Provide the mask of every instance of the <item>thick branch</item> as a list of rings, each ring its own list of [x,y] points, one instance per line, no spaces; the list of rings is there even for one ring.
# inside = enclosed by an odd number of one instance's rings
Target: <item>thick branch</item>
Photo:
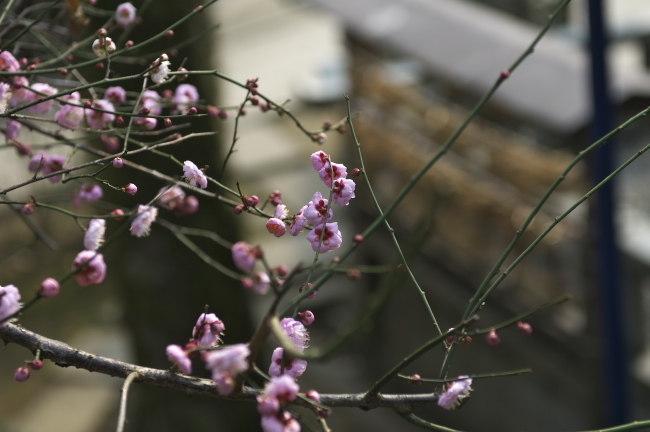
[[[213,380],[187,376],[164,370],[144,367],[92,354],[72,347],[62,342],[44,337],[20,326],[9,323],[0,328],[0,338],[7,343],[12,342],[22,346],[35,353],[40,350],[40,359],[48,359],[61,367],[74,367],[115,377],[125,378],[133,372],[138,374],[134,381],[177,390],[185,393],[223,399],[233,399],[253,401],[261,391],[245,386],[240,394],[224,397],[219,394]],[[320,404],[329,407],[348,407],[368,410],[376,408],[391,408],[400,411],[409,411],[411,407],[436,404],[439,395],[433,393],[425,394],[378,394],[368,401],[365,394],[321,394]],[[306,400],[297,399],[295,403],[306,406],[311,406]]]

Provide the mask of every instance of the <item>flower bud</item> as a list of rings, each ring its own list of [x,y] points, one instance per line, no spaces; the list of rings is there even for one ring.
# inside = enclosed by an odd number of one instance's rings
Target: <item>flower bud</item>
[[[165,128],[167,128],[171,127],[173,123],[171,119],[170,118],[166,118],[163,120],[163,124]]]
[[[234,211],[235,214],[240,214],[244,211],[245,207],[244,204],[240,204],[240,205],[235,206]]]
[[[327,140],[327,136],[326,134],[321,132],[322,133],[317,134],[314,139],[319,145],[323,145],[326,141]]]
[[[414,374],[410,376],[411,380],[409,380],[409,384],[413,385],[414,386],[418,386],[422,385],[423,382],[421,376],[418,374]]]
[[[116,157],[117,158],[113,159],[112,163],[115,168],[122,168],[124,165],[124,161],[122,158]]]
[[[125,121],[123,116],[117,116],[115,122],[115,126],[119,128],[123,127],[125,125]]]
[[[116,209],[111,212],[111,215],[116,216],[114,220],[119,221],[123,220],[124,212],[122,209]]]
[[[17,369],[14,376],[15,380],[19,382],[23,382],[27,380],[28,379],[30,375],[30,371],[28,367],[26,366],[22,366]]]
[[[22,207],[22,213],[25,215],[30,215],[34,212],[35,208],[35,207],[34,203],[31,202],[26,204]]]
[[[37,360],[33,360],[30,365],[33,370],[38,370],[42,369],[43,365],[43,364],[42,360],[36,359]]]
[[[226,119],[229,117],[229,113],[227,110],[221,109],[218,113],[218,117],[225,120]]]
[[[351,175],[354,177],[358,177],[362,172],[362,169],[356,168],[355,167],[352,171]]]
[[[493,329],[487,334],[486,339],[486,341],[489,346],[495,346],[499,345],[501,340],[497,333],[495,329]]]
[[[41,297],[50,298],[55,296],[59,294],[60,288],[59,282],[53,278],[46,278],[42,283],[38,293]]]
[[[126,186],[122,188],[123,191],[129,195],[134,196],[137,192],[137,186],[132,183],[130,183],[126,185]]]
[[[320,401],[320,395],[316,390],[312,389],[310,389],[305,393],[305,397],[309,399],[315,401],[313,402],[319,403]]]
[[[174,35],[174,31],[172,30],[168,30],[169,31],[166,31],[165,35],[167,36],[165,37],[172,38]]]
[[[528,323],[521,321],[517,322],[517,327],[521,334],[525,336],[529,336],[531,335],[533,331],[532,326]]]
[[[362,235],[360,234],[356,234],[353,238],[353,243],[357,244],[355,245],[360,245],[363,241],[364,239]]]
[[[187,115],[194,115],[198,113],[198,111],[196,107],[192,107],[187,110]]]
[[[315,320],[315,318],[314,314],[310,311],[307,311],[303,312],[299,312],[298,315],[303,325],[307,326],[312,325]]]
[[[151,111],[150,108],[146,107],[142,107],[138,112],[138,115],[143,116],[149,115]]]

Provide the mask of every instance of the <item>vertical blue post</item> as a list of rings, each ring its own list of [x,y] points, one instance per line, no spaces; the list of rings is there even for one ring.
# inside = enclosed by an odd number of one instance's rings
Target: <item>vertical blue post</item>
[[[606,417],[607,427],[625,423],[628,419],[627,407],[628,401],[627,386],[628,374],[623,314],[623,287],[621,283],[620,257],[616,242],[616,234],[614,217],[616,206],[613,183],[611,182],[595,195],[595,242],[597,249],[596,277],[599,283],[599,302],[602,321],[603,376],[606,407]],[[606,58],[607,36],[604,22],[602,0],[589,0],[590,51],[591,57],[591,84],[593,108],[592,134],[595,141],[613,129],[614,121],[613,116],[614,112],[610,98]],[[614,145],[610,141],[594,152],[592,162],[594,181],[599,182],[614,170]]]

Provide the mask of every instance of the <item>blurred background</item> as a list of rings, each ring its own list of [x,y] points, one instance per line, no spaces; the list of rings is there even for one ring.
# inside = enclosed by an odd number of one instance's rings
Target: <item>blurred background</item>
[[[186,69],[215,69],[241,82],[258,77],[260,91],[278,103],[284,102],[309,130],[319,129],[326,120],[338,121],[347,115],[342,94],[349,94],[368,175],[384,209],[411,176],[440,148],[480,97],[534,38],[558,2],[535,0],[354,0],[222,0],[176,33],[175,40],[185,40],[216,24],[220,25],[171,58],[174,67],[187,56]],[[533,374],[475,381],[472,399],[459,411],[444,412],[436,406],[416,410],[424,419],[462,430],[503,431],[585,430],[650,417],[650,230],[647,161],[642,157],[618,177],[608,206],[615,223],[606,231],[597,195],[563,221],[503,283],[480,313],[483,328],[568,292],[574,300],[530,318],[534,335],[525,338],[513,328],[502,331],[499,347],[488,347],[481,338],[458,349],[450,375],[489,373],[531,367]],[[576,155],[593,141],[596,93],[609,94],[614,126],[649,105],[650,7],[643,0],[615,0],[603,5],[609,32],[608,58],[609,84],[592,90],[588,1],[574,0],[525,63],[507,80],[481,114],[389,219],[444,331],[457,322],[471,296],[538,200]],[[110,274],[102,285],[84,288],[68,282],[59,297],[39,304],[19,321],[27,328],[91,352],[152,367],[168,368],[165,345],[185,342],[205,303],[226,323],[226,344],[246,341],[271,299],[246,292],[186,251],[159,225],[148,239],[123,238],[105,252]],[[121,380],[47,365],[23,384],[12,381],[13,370],[30,357],[24,348],[9,345],[0,353],[0,431],[101,431],[114,429]],[[239,124],[237,150],[229,162],[225,182],[262,198],[279,189],[292,215],[323,187],[308,159],[319,148],[350,169],[358,165],[350,134],[331,131],[323,148],[310,141],[288,118],[250,108]],[[323,392],[362,392],[408,352],[433,337],[432,325],[415,289],[405,278],[375,321],[335,359],[310,363],[299,384]],[[45,277],[65,274],[81,245],[82,232],[72,220],[38,210],[27,222],[6,206],[0,209],[1,283],[19,286],[27,299]],[[255,405],[192,398],[162,389],[133,386],[129,410],[130,430],[260,430]],[[301,237],[272,238],[260,219],[201,201],[201,213],[186,219],[160,214],[178,224],[215,230],[230,241],[245,240],[263,246],[271,266],[311,262],[311,246]],[[338,275],[306,306],[316,314],[311,345],[319,347],[363,312],[388,277],[363,273],[358,281]],[[578,164],[538,215],[508,263],[595,183],[597,161],[587,158]],[[207,174],[217,174],[234,132],[232,119],[198,123],[197,130],[218,130],[218,138],[174,149],[176,158],[214,167]],[[419,430],[388,410],[336,409],[328,422],[333,430]],[[377,216],[365,186],[358,180],[355,201],[337,212],[346,245]],[[618,135],[606,158],[617,166],[648,143],[648,123],[642,119]],[[352,264],[397,264],[397,258],[389,238],[380,232],[364,242]],[[190,79],[207,102],[232,107],[242,103],[246,91],[208,79]],[[154,196],[162,184],[131,171],[114,180],[139,184],[140,192],[134,199],[107,193],[105,201],[129,208]],[[179,18],[176,8],[149,8],[132,38],[137,40]],[[26,161],[2,148],[2,187],[24,180]],[[436,378],[443,353],[436,349],[405,371]],[[49,183],[16,193],[11,199],[52,196],[53,202],[69,200],[69,195]],[[36,239],[25,224],[33,222],[59,244],[56,254]],[[229,251],[200,242],[213,257],[232,267]],[[148,157],[136,161],[166,172],[177,169],[167,162]],[[411,393],[412,387],[396,381],[386,391]],[[311,414],[304,412],[304,430],[317,429]],[[29,143],[44,142],[38,136],[28,136]],[[196,374],[205,376],[197,362]],[[139,9],[148,2],[133,2]]]

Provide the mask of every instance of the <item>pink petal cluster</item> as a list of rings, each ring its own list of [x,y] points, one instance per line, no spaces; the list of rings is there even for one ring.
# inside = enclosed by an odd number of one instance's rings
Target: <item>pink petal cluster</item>
[[[31,158],[28,168],[30,172],[36,172],[40,171],[45,175],[53,173],[62,170],[66,160],[66,156],[49,155],[43,152],[40,152]],[[49,177],[49,181],[53,183],[60,181],[62,176],[60,175]]]
[[[6,140],[9,141],[18,139],[22,125],[22,124],[14,120],[10,119],[7,120],[6,133],[5,131]]]
[[[299,387],[293,378],[283,374],[282,376],[273,378],[266,384],[264,392],[257,397],[258,405],[258,411],[262,415],[261,424],[264,432],[301,432],[300,424],[288,412],[281,409],[281,407],[295,400],[298,394]]]
[[[143,92],[140,102],[141,108],[146,108],[150,110],[150,115],[160,115],[162,112],[161,97],[156,91],[152,90],[147,90]]]
[[[225,331],[225,324],[213,313],[208,314],[202,313],[198,319],[197,322],[192,331],[192,336],[198,345],[204,347],[211,347],[221,343],[220,335]]]
[[[330,208],[328,213],[327,210],[329,202],[327,199],[323,199],[320,192],[316,192],[312,197],[312,201],[307,204],[307,206],[303,207],[302,212],[304,216],[308,221],[314,225],[322,224],[325,220],[327,212],[327,223],[331,220],[333,216],[333,209]]]
[[[103,255],[92,250],[84,250],[77,255],[72,265],[72,269],[76,271],[81,268],[83,268],[74,275],[79,285],[83,286],[87,286],[101,283],[104,279],[106,275],[106,265],[103,258]]]
[[[269,370],[269,375],[273,377],[278,377],[283,373],[297,379],[306,371],[307,365],[307,361],[303,359],[293,358],[286,354],[284,352],[283,348],[279,347],[273,351],[271,363]],[[284,372],[282,372],[283,366],[284,368]]]
[[[471,389],[472,379],[468,377],[459,377],[460,379],[452,383],[443,394],[439,396],[438,405],[443,408],[449,410],[457,408],[462,400],[468,396]]]
[[[27,88],[29,86],[29,82],[27,78],[23,77],[18,77],[14,80],[13,87],[11,94],[11,99],[9,100],[9,104],[14,107],[28,102],[33,95],[33,92]]]
[[[2,51],[0,54],[0,70],[10,72],[16,72],[20,70],[20,64],[14,56],[8,51]]]
[[[66,128],[75,129],[79,126],[84,116],[84,110],[82,107],[64,103],[60,103],[61,108],[54,116],[55,121],[60,125]],[[59,99],[63,101],[78,105],[81,104],[80,95],[77,91],[71,94],[63,96]]]
[[[234,244],[231,249],[234,262],[237,267],[241,270],[245,272],[251,272],[253,269],[256,261],[258,257],[258,248],[254,247],[246,242],[241,241]]]
[[[157,217],[158,211],[157,207],[143,205],[139,205],[138,208],[137,215],[133,221],[130,230],[132,235],[137,237],[141,237],[149,235],[150,231],[150,227]]]
[[[193,162],[189,161],[185,161],[183,169],[184,174],[183,176],[191,185],[196,187],[199,186],[205,189],[208,184],[208,180],[206,176],[203,171],[196,166]]]
[[[7,109],[8,104],[11,98],[12,98],[11,87],[6,83],[0,83],[0,113],[4,113]]]
[[[354,191],[356,186],[355,182],[349,179],[340,179],[334,181],[333,194],[332,196],[333,202],[341,206],[345,206],[348,205],[350,200],[355,197]]]
[[[168,345],[166,348],[166,353],[168,358],[172,363],[176,365],[181,372],[187,375],[191,374],[192,370],[192,364],[187,352],[181,346],[177,345]]]
[[[250,350],[246,344],[237,344],[219,349],[205,352],[203,358],[207,369],[210,369],[212,373],[212,378],[216,383],[220,395],[225,396],[231,394],[234,389],[235,380],[238,375],[248,369],[248,363],[247,359],[250,354]]]
[[[271,218],[267,221],[266,226],[267,230],[276,237],[282,237],[286,233],[287,229],[285,223],[281,219],[275,218]]]
[[[197,212],[199,207],[199,202],[197,198],[193,196],[187,196],[181,187],[175,186],[163,187],[159,192],[160,196],[158,200],[158,205],[163,208],[173,211],[177,216],[181,216],[193,214]]]
[[[32,91],[30,92],[26,101],[27,103],[31,103],[40,100],[45,97],[42,95],[48,96],[55,95],[59,91],[48,84],[42,83],[36,83],[31,86]],[[54,103],[54,99],[51,99],[44,102],[35,105],[28,108],[31,112],[38,114],[44,114],[48,113],[51,109]]]
[[[74,193],[74,205],[79,206],[83,203],[95,202],[99,200],[103,197],[103,192],[102,188],[97,184],[91,183],[87,183],[81,186],[80,190]]]
[[[119,5],[116,10],[115,17],[116,22],[123,28],[126,29],[129,25],[135,21],[136,17],[136,8],[132,4],[127,2]]]
[[[252,278],[252,287],[255,291],[257,293],[261,295],[265,294],[269,291],[270,287],[270,283],[271,281],[268,275],[264,272],[255,272]]]
[[[301,322],[297,321],[292,318],[285,318],[281,320],[281,325],[285,333],[291,340],[294,346],[298,351],[302,352],[308,347],[309,335],[307,330]]]
[[[334,223],[321,224],[315,227],[306,237],[311,244],[313,250],[317,252],[320,244],[320,253],[324,253],[339,248],[342,242],[342,235],[338,227],[338,222],[332,222]],[[322,244],[320,243],[321,237],[322,235]]]
[[[124,104],[126,101],[126,93],[125,89],[119,86],[113,86],[107,88],[104,94],[104,98],[112,103],[117,106]]]
[[[1,322],[10,316],[16,313],[20,310],[21,306],[20,302],[21,298],[18,288],[13,285],[9,285],[0,287],[0,327],[6,325],[7,322]]]
[[[156,65],[150,72],[153,83],[159,84],[163,82],[168,77],[169,71],[169,65],[172,63],[168,60],[168,56],[166,54],[162,54],[151,66]]]
[[[177,106],[177,110],[180,112],[184,112],[191,106],[197,103],[199,99],[199,95],[198,91],[196,87],[190,84],[182,84],[177,87],[173,97],[173,101]]]
[[[94,53],[97,57],[103,58],[112,53],[117,49],[115,44],[111,38],[107,37],[101,38],[95,40],[92,45],[92,49]]]
[[[112,123],[115,119],[115,115],[111,113],[107,113],[90,108],[85,110],[86,120],[91,128],[100,130],[105,128],[107,124]],[[107,111],[115,111],[114,105],[110,101],[103,99],[93,101],[92,107]]]
[[[106,221],[103,219],[97,219],[91,219],[88,227],[84,237],[84,248],[87,250],[97,250],[104,242],[104,237],[106,229]]]
[[[307,206],[304,206],[292,219],[290,226],[290,232],[292,236],[296,236],[302,232],[305,228],[308,223],[307,219],[304,215],[304,211]]]

